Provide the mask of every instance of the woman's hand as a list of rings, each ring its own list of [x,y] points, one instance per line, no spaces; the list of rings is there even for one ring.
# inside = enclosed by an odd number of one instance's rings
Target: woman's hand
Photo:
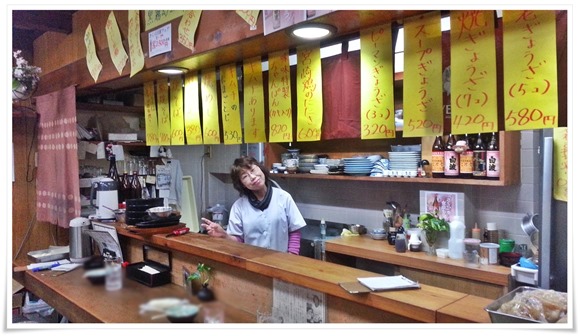
[[[202,222],[201,224],[202,228],[206,230],[208,235],[212,237],[225,238],[228,236],[228,235],[221,225],[202,217],[202,219],[201,217]]]

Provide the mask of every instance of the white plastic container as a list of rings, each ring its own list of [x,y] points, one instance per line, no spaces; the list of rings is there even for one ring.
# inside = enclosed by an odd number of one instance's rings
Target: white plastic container
[[[465,231],[464,216],[455,216],[450,223],[450,238],[448,242],[448,254],[449,258],[454,259],[463,259],[463,253],[465,250],[464,240],[465,236]]]

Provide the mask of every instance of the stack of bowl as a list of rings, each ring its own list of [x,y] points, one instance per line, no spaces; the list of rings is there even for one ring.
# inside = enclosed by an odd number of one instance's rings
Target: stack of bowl
[[[164,201],[163,198],[153,198],[151,199],[127,199],[126,202],[125,220],[126,224],[131,225],[147,220],[148,215],[147,210],[151,208],[163,206]]]
[[[314,165],[318,164],[318,155],[316,154],[301,154],[297,157],[299,157],[298,172],[303,173],[310,173],[310,171],[315,169]]]

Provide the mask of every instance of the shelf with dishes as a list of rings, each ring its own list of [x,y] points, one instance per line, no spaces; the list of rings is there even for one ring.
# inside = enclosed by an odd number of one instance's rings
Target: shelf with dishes
[[[499,180],[462,178],[429,178],[404,176],[385,176],[371,176],[364,174],[340,174],[313,174],[306,172],[291,174],[273,173],[272,177],[276,179],[300,179],[323,180],[352,181],[364,181],[401,183],[457,184],[483,186],[506,186],[520,184],[520,132],[510,132],[500,131],[499,135],[500,143],[500,153],[505,160],[500,160],[500,175]],[[348,139],[348,140],[305,143],[294,143],[292,147],[301,148],[300,153],[321,153],[330,158],[350,158],[373,155],[380,155],[387,158],[389,154],[387,141]],[[280,144],[271,143],[266,146],[266,164],[268,168],[280,160],[281,154],[289,150]],[[419,140],[421,143],[421,158],[429,160],[431,154],[431,147],[435,137],[424,137]],[[411,144],[402,142],[404,146]]]

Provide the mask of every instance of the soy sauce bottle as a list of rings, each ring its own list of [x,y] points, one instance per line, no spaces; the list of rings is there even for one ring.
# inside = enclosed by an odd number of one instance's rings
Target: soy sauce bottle
[[[486,159],[487,175],[487,179],[495,180],[499,180],[500,166],[500,158],[499,145],[497,137],[495,131],[491,136],[489,143],[487,146]]]
[[[476,141],[474,145],[473,154],[473,178],[478,179],[482,179],[486,178],[486,166],[487,162],[486,155],[486,145],[480,133],[479,132]]]
[[[473,150],[469,136],[466,133],[464,138],[465,144],[464,150],[459,156],[459,161],[460,169],[459,174],[460,178],[473,178]]]
[[[449,134],[447,141],[445,145],[444,156],[445,163],[444,170],[444,177],[455,178],[459,176],[459,157],[454,148],[456,142],[454,134]]]
[[[445,177],[444,170],[445,165],[444,152],[444,148],[443,143],[442,136],[438,135],[436,137],[432,147],[431,166],[432,177],[436,178],[440,178]]]

